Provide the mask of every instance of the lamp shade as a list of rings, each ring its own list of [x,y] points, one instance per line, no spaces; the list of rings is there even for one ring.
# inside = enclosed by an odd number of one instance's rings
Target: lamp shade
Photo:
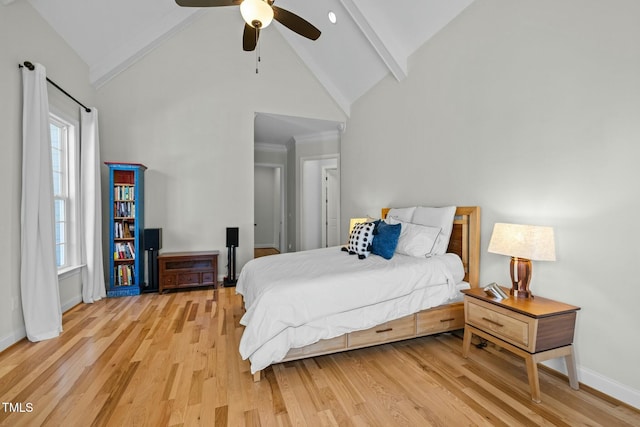
[[[556,261],[555,251],[554,234],[552,227],[501,223],[495,223],[488,249],[488,252],[531,260],[542,261]]]
[[[363,217],[361,218],[350,218],[349,230],[349,234],[350,236],[351,232],[356,224],[360,223],[364,223],[369,221],[371,219],[367,217]]]
[[[255,28],[264,29],[272,22],[274,15],[273,9],[266,1],[260,0],[244,0],[240,5],[241,14],[245,22],[249,25]]]

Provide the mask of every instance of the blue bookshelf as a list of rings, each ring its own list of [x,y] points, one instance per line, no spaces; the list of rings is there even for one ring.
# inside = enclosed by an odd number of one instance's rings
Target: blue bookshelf
[[[127,163],[105,162],[109,169],[109,189],[110,193],[109,202],[109,281],[107,285],[107,297],[113,297],[139,295],[144,281],[144,173],[147,167],[138,163]]]

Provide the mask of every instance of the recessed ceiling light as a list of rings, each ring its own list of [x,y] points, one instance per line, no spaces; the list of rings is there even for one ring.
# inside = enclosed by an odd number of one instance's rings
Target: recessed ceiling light
[[[333,24],[336,24],[337,20],[337,16],[336,15],[333,11],[329,11],[328,13],[328,17],[329,21]]]

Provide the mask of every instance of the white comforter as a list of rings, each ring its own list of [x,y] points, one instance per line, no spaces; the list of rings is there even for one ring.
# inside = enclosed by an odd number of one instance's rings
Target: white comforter
[[[320,249],[258,258],[246,263],[237,281],[236,292],[243,295],[246,311],[240,322],[245,328],[240,343],[240,352],[243,359],[250,358],[252,374],[282,360],[289,350],[354,331],[364,329],[432,307],[443,304],[459,295],[457,284],[463,280],[464,270],[460,258],[452,253],[430,258],[417,258],[396,254],[389,260],[373,255],[361,260],[342,251],[338,247]]]

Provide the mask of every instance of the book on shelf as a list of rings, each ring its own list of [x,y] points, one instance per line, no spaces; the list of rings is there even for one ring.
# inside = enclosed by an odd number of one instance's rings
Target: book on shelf
[[[135,259],[135,252],[133,244],[131,242],[127,242],[126,245],[127,250],[130,258],[133,259]]]
[[[130,185],[123,185],[119,184],[114,186],[114,200],[119,201],[133,201],[135,192],[133,187]]]
[[[122,243],[117,241],[114,245],[114,260],[135,260],[135,251],[133,243],[129,242]]]
[[[115,202],[113,208],[114,216],[118,218],[135,218],[136,214],[135,202]]]
[[[115,286],[129,286],[135,284],[135,274],[134,269],[132,265],[124,264],[126,265],[119,265],[114,267]]]
[[[118,201],[114,203],[114,216],[124,218],[135,218],[135,203],[131,201]]]
[[[129,237],[128,234],[128,230],[129,230],[127,226],[121,222],[120,221],[119,226],[119,227],[121,231],[119,238],[125,238]]]
[[[119,220],[114,222],[114,238],[118,239],[127,238],[133,238],[134,224],[128,224]]]

